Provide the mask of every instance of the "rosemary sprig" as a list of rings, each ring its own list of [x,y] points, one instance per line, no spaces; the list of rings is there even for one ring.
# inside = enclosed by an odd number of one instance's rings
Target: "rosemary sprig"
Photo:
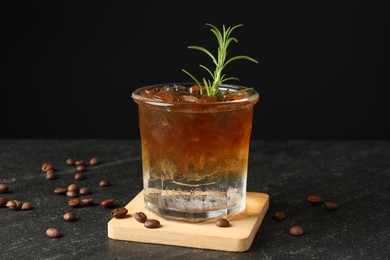
[[[226,75],[222,73],[223,69],[230,63],[236,60],[245,59],[253,62],[258,63],[258,61],[248,56],[244,55],[235,56],[228,59],[227,58],[228,51],[227,50],[231,42],[238,42],[237,38],[230,37],[232,31],[239,27],[243,26],[241,23],[232,27],[225,28],[224,24],[222,28],[222,32],[216,27],[214,25],[207,23],[206,25],[210,27],[211,32],[215,35],[218,41],[218,54],[217,58],[208,50],[206,48],[198,46],[188,46],[189,49],[194,49],[203,52],[209,56],[212,60],[215,65],[215,68],[213,72],[210,69],[203,65],[198,65],[202,68],[208,72],[212,79],[212,81],[202,78],[202,82],[200,81],[190,73],[182,68],[183,73],[184,72],[192,78],[200,87],[200,94],[203,94],[203,86],[206,91],[206,94],[211,97],[222,96],[221,92],[218,87],[224,82],[230,80],[240,80],[235,77],[226,77]]]

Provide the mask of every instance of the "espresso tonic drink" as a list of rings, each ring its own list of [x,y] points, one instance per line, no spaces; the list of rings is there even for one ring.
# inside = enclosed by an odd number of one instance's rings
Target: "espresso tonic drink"
[[[142,159],[145,203],[148,208],[164,217],[190,221],[200,221],[237,213],[245,209],[245,202],[249,146],[252,124],[253,105],[259,100],[259,94],[253,90],[237,93],[242,87],[228,85],[220,87],[226,93],[232,93],[227,100],[212,99],[199,93],[199,87],[192,84],[166,84],[140,88],[133,93],[132,98],[138,103],[139,119],[142,147]]]

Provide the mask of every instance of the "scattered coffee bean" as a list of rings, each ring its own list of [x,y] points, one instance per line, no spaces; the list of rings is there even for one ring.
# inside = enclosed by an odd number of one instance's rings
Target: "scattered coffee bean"
[[[54,191],[55,194],[62,195],[66,194],[67,190],[66,188],[55,188]]]
[[[66,163],[71,166],[75,164],[75,160],[72,158],[67,158]]]
[[[81,165],[85,165],[85,162],[82,160],[78,160],[73,163],[77,166]]]
[[[15,210],[19,210],[21,208],[22,204],[22,202],[17,200],[11,200],[7,202],[6,206],[10,209]]]
[[[99,164],[100,163],[97,157],[92,157],[89,161],[89,165],[94,166]]]
[[[291,235],[298,236],[303,235],[304,231],[302,227],[298,226],[294,226],[290,228],[289,232]]]
[[[100,205],[106,208],[112,207],[114,204],[114,200],[112,199],[106,199],[108,200],[103,200]]]
[[[53,170],[53,168],[52,164],[48,163],[44,163],[41,168],[42,172],[46,173],[47,171],[52,170]]]
[[[316,195],[309,195],[307,198],[307,200],[308,202],[313,204],[317,204],[321,202],[322,202],[322,198],[320,196]]]
[[[338,208],[338,204],[334,202],[330,201],[326,201],[324,204],[324,207],[328,210],[334,210]]]
[[[68,191],[70,190],[66,191],[66,196],[72,198],[77,197],[78,193],[77,191],[72,191],[74,190]]]
[[[220,218],[216,220],[215,224],[219,227],[229,227],[230,224],[228,220],[224,218]]]
[[[1,197],[0,198],[0,208],[6,207],[7,201],[5,198]]]
[[[285,219],[286,215],[285,216],[285,212],[281,211],[275,211],[272,218],[275,220],[281,220]]]
[[[78,199],[71,199],[68,201],[68,205],[71,207],[79,207],[81,203],[82,202]]]
[[[78,172],[74,175],[74,179],[77,180],[83,180],[85,178],[83,174],[84,173]]]
[[[110,186],[110,184],[108,180],[106,179],[102,179],[101,181],[100,179],[99,186],[101,187],[105,187]]]
[[[75,184],[70,184],[67,189],[69,191],[78,191],[78,186]]]
[[[83,187],[79,190],[79,194],[82,195],[87,195],[91,194],[91,190],[87,187]]]
[[[127,209],[122,207],[123,208],[117,208],[115,209],[111,212],[112,216],[112,217],[117,218],[123,218],[127,215],[128,211]]]
[[[152,219],[148,219],[144,222],[144,226],[147,228],[153,229],[155,228],[159,228],[160,226],[160,222],[158,220]]]
[[[24,202],[23,204],[22,202],[21,209],[22,210],[29,210],[33,208],[32,203],[28,202]]]
[[[52,238],[58,238],[62,236],[62,235],[59,229],[55,228],[50,228],[46,230],[46,235]]]
[[[67,212],[63,215],[63,219],[66,221],[70,221],[69,222],[77,220],[76,219],[76,217],[74,213],[72,212]]]
[[[81,201],[82,205],[89,206],[93,204],[94,202],[94,200],[90,198],[85,198],[81,199]]]
[[[8,185],[4,183],[0,183],[0,193],[4,193],[8,192],[9,186]]]
[[[134,215],[134,217],[137,221],[141,223],[145,223],[145,222],[147,219],[146,213],[145,215],[143,212],[136,212]]]
[[[56,178],[56,175],[53,170],[48,170],[45,175],[45,178],[48,180],[52,180]]]
[[[79,165],[76,167],[76,171],[78,172],[82,172],[86,170],[86,167],[83,165]]]

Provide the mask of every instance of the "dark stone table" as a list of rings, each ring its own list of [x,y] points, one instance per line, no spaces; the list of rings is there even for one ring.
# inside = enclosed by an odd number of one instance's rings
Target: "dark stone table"
[[[126,205],[142,188],[140,142],[124,140],[0,140],[0,183],[8,184],[11,191],[0,197],[32,202],[34,209],[27,211],[15,211],[0,207],[0,259],[7,259],[115,259],[142,258],[161,259],[178,257],[182,259],[390,259],[390,141],[252,141],[248,181],[248,191],[263,192],[270,194],[270,208],[249,251],[244,253],[235,253],[179,247],[118,241],[107,238],[107,223],[110,219],[110,210],[97,204],[104,199],[113,198],[118,206]],[[64,187],[73,182],[91,188],[96,205],[73,209],[79,219],[74,222],[65,222],[62,218],[63,213],[69,209],[66,197],[52,194],[55,187]],[[74,168],[66,165],[64,160],[69,156],[85,160],[95,155],[103,161],[100,165],[87,168],[85,180],[73,181]],[[340,207],[334,211],[327,210],[321,205],[311,205],[305,200],[309,194],[317,194],[337,203]],[[55,167],[58,179],[47,181],[40,169],[43,162],[51,162]],[[58,227],[64,236],[57,239],[48,238],[45,234],[47,227]],[[288,231],[292,225],[301,225],[305,230],[305,235],[298,237],[291,236]],[[282,209],[288,215],[284,221],[272,220],[272,212]],[[105,177],[112,182],[111,187],[99,187],[98,182]]]

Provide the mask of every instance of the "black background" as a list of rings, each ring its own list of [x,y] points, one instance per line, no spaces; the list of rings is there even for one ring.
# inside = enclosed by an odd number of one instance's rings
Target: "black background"
[[[227,74],[241,78],[241,85],[254,87],[260,92],[261,100],[255,107],[253,137],[259,139],[309,138],[314,139],[390,138],[390,99],[388,37],[389,29],[385,7],[372,1],[216,1],[141,1],[52,1],[48,3],[39,1],[9,1],[8,6],[2,5],[1,89],[0,94],[0,138],[138,138],[137,106],[131,99],[131,91],[147,84],[189,81],[188,77],[180,69],[185,68],[199,76],[202,71],[197,64],[211,65],[207,56],[199,52],[187,49],[187,45],[201,45],[215,51],[216,41],[204,23],[212,23],[219,27],[223,24],[230,26],[241,22],[244,26],[233,33],[240,41],[231,48],[231,55],[246,54],[260,60],[260,64],[238,61],[228,66]]]

